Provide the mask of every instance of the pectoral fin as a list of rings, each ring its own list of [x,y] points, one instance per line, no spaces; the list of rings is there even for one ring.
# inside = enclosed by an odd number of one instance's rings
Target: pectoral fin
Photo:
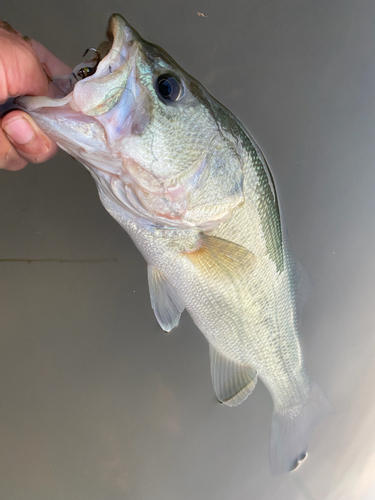
[[[209,275],[217,274],[218,273],[226,277],[230,280],[235,280],[246,275],[248,271],[253,269],[256,262],[256,256],[245,248],[232,242],[215,236],[207,235],[202,233],[200,237],[200,245],[194,252],[185,252],[185,254],[194,265],[202,270],[206,270]]]
[[[257,374],[256,370],[249,366],[239,364],[225,357],[221,354],[210,344],[210,350],[211,374],[214,390],[218,399],[229,406],[236,406],[243,402],[252,392],[256,384],[257,378]]]
[[[184,309],[184,304],[176,290],[154,266],[148,264],[148,279],[150,296],[152,309],[153,309],[157,320],[159,323],[162,329],[168,332],[178,325],[181,314]]]

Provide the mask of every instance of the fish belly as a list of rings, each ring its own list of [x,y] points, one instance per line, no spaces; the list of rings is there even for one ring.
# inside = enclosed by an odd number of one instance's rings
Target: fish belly
[[[330,406],[318,387],[310,381],[306,373],[297,334],[295,303],[292,279],[287,265],[281,273],[270,256],[259,232],[259,220],[252,204],[239,210],[234,216],[239,224],[235,230],[224,223],[210,235],[220,243],[195,257],[194,249],[185,253],[199,237],[199,231],[176,232],[169,230],[158,229],[152,230],[134,222],[112,201],[102,196],[103,203],[112,216],[125,228],[150,266],[154,267],[178,295],[179,299],[210,344],[211,371],[215,392],[222,401],[221,394],[229,395],[225,402],[230,405],[239,404],[250,394],[255,385],[257,375],[261,378],[271,394],[274,404],[270,444],[270,462],[272,472],[276,474],[292,470],[305,454],[309,435],[318,421],[330,411]],[[222,243],[224,252],[231,243],[246,251],[255,258],[249,259],[249,266],[233,271],[232,266],[236,259],[228,259],[217,251]],[[245,223],[249,211],[254,217],[250,225],[253,233],[243,230],[241,224]],[[231,378],[228,385],[225,377],[229,374]]]

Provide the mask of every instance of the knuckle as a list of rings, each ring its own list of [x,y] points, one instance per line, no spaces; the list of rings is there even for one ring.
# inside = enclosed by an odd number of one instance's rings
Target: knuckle
[[[0,151],[0,168],[2,169],[11,170],[16,171],[14,170],[19,170],[25,167],[28,163],[26,159],[21,157],[14,149],[11,145],[7,150]]]

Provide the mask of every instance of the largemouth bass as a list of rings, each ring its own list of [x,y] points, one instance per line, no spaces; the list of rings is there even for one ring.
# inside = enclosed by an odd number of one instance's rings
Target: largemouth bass
[[[298,313],[302,284],[299,266],[289,251],[282,222],[275,184],[263,154],[251,136],[235,116],[211,96],[203,86],[188,74],[161,48],[144,40],[119,14],[110,17],[106,42],[70,75],[55,80],[53,84],[60,89],[61,97],[22,97],[17,104],[30,113],[39,126],[67,152],[86,166],[96,182],[102,203],[107,210],[129,234],[147,262],[151,304],[161,328],[168,332],[178,325],[181,312],[186,309],[209,343],[212,380],[217,399],[230,406],[238,405],[252,392],[259,376],[269,390],[274,403],[270,444],[270,463],[273,474],[292,470],[305,457],[308,438],[314,426],[329,410],[329,405],[317,385],[310,380],[306,371],[298,338]]]

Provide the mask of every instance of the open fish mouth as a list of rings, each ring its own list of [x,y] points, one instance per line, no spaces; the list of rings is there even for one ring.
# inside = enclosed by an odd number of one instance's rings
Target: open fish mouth
[[[99,116],[106,113],[115,106],[123,93],[132,70],[131,60],[137,50],[137,41],[141,40],[140,36],[127,22],[120,14],[113,14],[109,20],[106,34],[107,40],[101,43],[98,48],[88,48],[82,56],[86,59],[75,67],[70,75],[60,76],[53,79],[51,84],[55,97],[40,96],[36,97],[24,96],[17,99],[16,104],[27,111],[31,112],[42,108],[61,107],[68,104],[74,110],[86,115]]]
[[[55,97],[43,96],[23,96],[16,99],[16,105],[30,114],[38,124],[59,146],[88,167],[96,165],[100,159],[100,169],[108,173],[119,174],[124,170],[117,149],[121,149],[121,141],[132,134],[136,126],[141,131],[148,122],[147,109],[141,114],[143,93],[137,74],[137,64],[144,42],[140,35],[133,29],[121,15],[113,14],[108,21],[107,40],[101,43],[97,49],[89,49],[84,53],[91,58],[76,66],[71,74],[54,78],[51,85]]]

